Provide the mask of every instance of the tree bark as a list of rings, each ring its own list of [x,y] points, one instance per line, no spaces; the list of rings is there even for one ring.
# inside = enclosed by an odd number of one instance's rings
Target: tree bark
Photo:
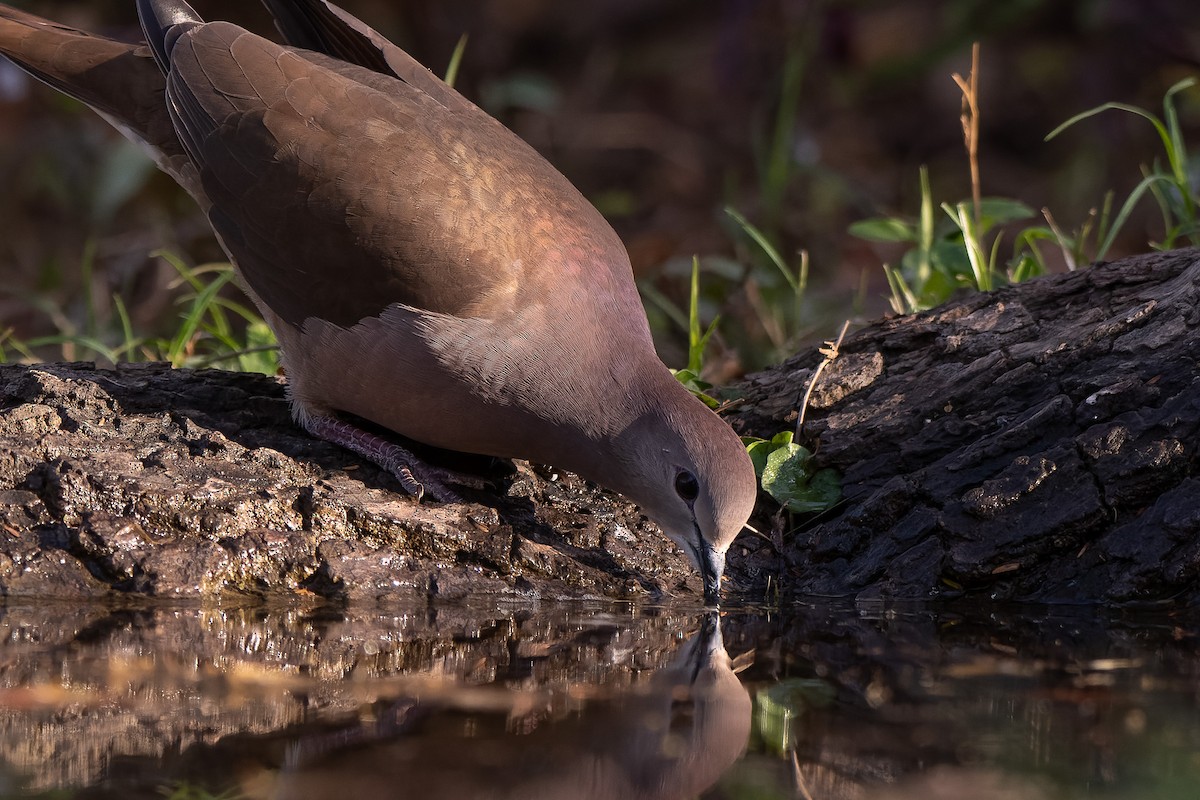
[[[1197,329],[1200,325],[1200,249],[1145,255],[962,298],[925,313],[882,321],[850,336],[818,383],[801,439],[817,451],[817,466],[833,467],[843,475],[844,498],[835,510],[811,519],[776,520],[779,554],[755,542],[750,557],[783,593],[923,598],[981,592],[996,598],[1071,602],[1200,600],[1200,484],[1197,461],[1200,415]],[[808,352],[748,380],[734,426],[764,436],[795,423],[796,405],[820,357]],[[762,592],[766,580],[759,575],[753,583]]]
[[[1194,334],[1200,322],[1200,250],[1142,256],[956,300],[927,313],[884,320],[850,336],[816,386],[800,441],[817,450],[816,462],[842,474],[844,500],[823,515],[790,518],[764,497],[754,524],[764,535],[744,534],[730,552],[727,589],[752,601],[814,594],[922,598],[984,592],[998,598],[1068,601],[1200,600],[1200,481],[1197,477],[1200,389]],[[11,595],[211,597],[221,595],[312,595],[343,599],[457,597],[473,594],[542,598],[699,596],[699,585],[684,557],[624,500],[575,478],[521,463],[459,507],[415,502],[377,467],[305,434],[290,422],[281,382],[264,376],[141,365],[0,365],[0,593]],[[812,350],[744,381],[731,422],[744,433],[767,436],[795,425],[797,404],[821,356]]]
[[[475,502],[455,506],[415,502],[387,472],[337,447],[312,438],[291,422],[282,382],[262,375],[216,371],[173,370],[166,364],[121,365],[109,371],[84,362],[67,364],[0,365],[0,594],[92,598],[124,593],[190,598],[226,595],[313,595],[335,599],[457,599],[469,594],[537,598],[596,597],[643,598],[675,593],[698,595],[701,588],[684,556],[627,503],[570,475],[522,464],[494,477],[496,491],[462,492]]]

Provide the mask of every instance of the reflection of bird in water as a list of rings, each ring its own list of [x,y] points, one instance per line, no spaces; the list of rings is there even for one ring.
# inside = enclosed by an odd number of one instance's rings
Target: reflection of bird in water
[[[715,783],[742,754],[748,741],[752,718],[751,699],[732,670],[715,616],[705,617],[702,630],[687,642],[669,665],[656,672],[648,682],[618,697],[591,702],[565,718],[541,721],[531,732],[516,735],[506,730],[505,716],[433,712],[409,715],[412,721],[405,733],[387,739],[331,749],[283,771],[261,796],[277,800],[323,800],[327,798],[435,798],[552,800],[662,800],[694,797]]]

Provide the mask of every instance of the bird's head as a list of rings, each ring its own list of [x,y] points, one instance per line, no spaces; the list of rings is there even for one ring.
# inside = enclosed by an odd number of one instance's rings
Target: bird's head
[[[757,483],[753,467],[741,440],[727,424],[675,382],[676,391],[672,389],[658,406],[641,414],[616,439],[619,459],[626,473],[606,482],[633,500],[688,556],[702,576],[706,603],[717,604],[727,550],[750,516],[757,496]]]

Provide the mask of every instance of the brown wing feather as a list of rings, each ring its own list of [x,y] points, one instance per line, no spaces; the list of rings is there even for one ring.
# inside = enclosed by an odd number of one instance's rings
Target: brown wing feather
[[[168,92],[183,141],[191,142],[206,192],[214,205],[209,216],[254,292],[284,320],[298,327],[311,316],[348,326],[394,303],[457,316],[502,317],[513,307],[533,275],[570,299],[599,294],[600,303],[638,304],[623,247],[609,226],[576,190],[525,143],[472,105],[451,110],[408,83],[317,54],[281,47],[228,24],[212,23],[189,30],[174,46]]]
[[[473,105],[405,52],[365,23],[325,0],[262,0],[276,21],[276,26],[289,44],[329,55],[334,58],[400,79],[449,108],[466,108]]]

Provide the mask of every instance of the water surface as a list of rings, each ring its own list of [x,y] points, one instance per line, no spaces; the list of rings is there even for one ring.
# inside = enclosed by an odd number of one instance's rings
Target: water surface
[[[0,607],[0,797],[108,798],[601,798],[915,798],[927,799],[1192,798],[1200,796],[1200,665],[1194,620],[1175,615],[1044,608],[952,610],[915,606],[817,604],[772,611],[739,608],[716,615],[698,608],[560,605],[377,609],[248,607],[92,608],[46,603]]]

